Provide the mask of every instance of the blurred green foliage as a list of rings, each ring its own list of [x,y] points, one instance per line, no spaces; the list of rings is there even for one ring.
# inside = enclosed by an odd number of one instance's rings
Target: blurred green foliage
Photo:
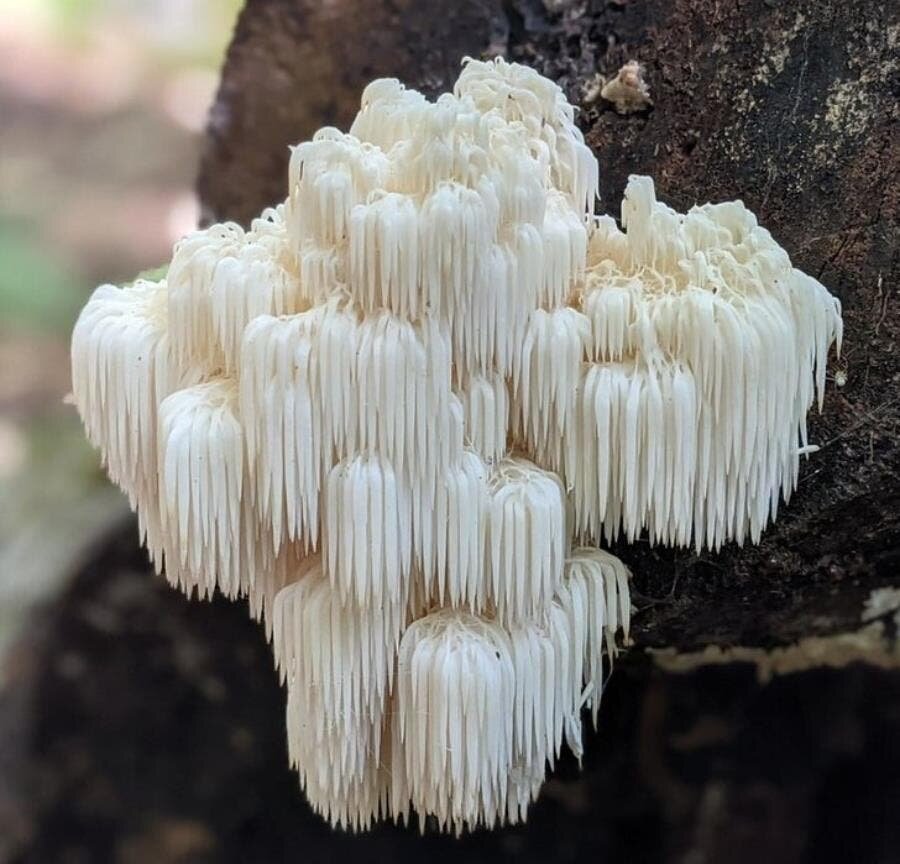
[[[79,279],[67,269],[63,260],[56,258],[52,251],[38,246],[32,233],[10,221],[0,220],[0,295],[0,327],[6,328],[61,332],[69,329],[83,300],[84,287]]]
[[[97,0],[48,0],[48,5],[54,12],[60,24],[74,28],[78,26],[84,19],[95,15],[98,9],[102,4]]]
[[[67,40],[77,44],[88,38],[90,29],[99,22],[117,19],[132,22],[134,38],[146,44],[135,47],[145,53],[148,49],[159,67],[181,67],[187,65],[218,66],[230,37],[234,21],[245,0],[0,0],[0,15],[37,15]],[[182,26],[173,29],[181,31],[176,38],[158,23],[165,20],[167,11],[173,11],[182,21]]]

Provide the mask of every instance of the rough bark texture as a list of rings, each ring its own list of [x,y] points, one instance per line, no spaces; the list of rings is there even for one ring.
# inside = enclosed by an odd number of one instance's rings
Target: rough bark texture
[[[601,163],[602,208],[615,212],[628,173],[651,173],[661,197],[675,207],[741,197],[802,268],[823,280],[845,304],[845,354],[833,367],[847,383],[829,388],[825,414],[812,420],[811,439],[823,447],[803,468],[798,492],[759,546],[700,555],[637,544],[617,549],[636,574],[635,650],[619,665],[606,693],[599,734],[589,736],[583,773],[567,762],[548,783],[527,827],[453,840],[386,827],[360,838],[332,833],[307,810],[285,757],[282,702],[263,637],[238,603],[190,604],[149,575],[132,523],[119,529],[22,648],[20,677],[4,696],[12,759],[0,783],[0,856],[21,861],[318,861],[353,855],[362,860],[672,861],[689,862],[897,861],[900,857],[900,672],[893,609],[862,626],[863,603],[875,588],[900,584],[900,372],[894,355],[900,330],[895,294],[900,196],[896,96],[900,79],[900,17],[889,3],[848,4],[839,0],[674,0],[595,2],[501,0],[250,0],[235,33],[212,118],[200,182],[206,218],[247,220],[283,195],[289,145],[326,123],[347,127],[365,81],[389,74],[434,93],[447,87],[465,54],[504,53],[555,78],[577,104],[596,72],[610,76],[629,58],[644,63],[654,105],[624,117],[603,101],[583,105],[580,122]]]

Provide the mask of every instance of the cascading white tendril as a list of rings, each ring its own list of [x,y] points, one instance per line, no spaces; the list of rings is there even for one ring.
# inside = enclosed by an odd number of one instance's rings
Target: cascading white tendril
[[[501,61],[467,60],[454,89],[433,101],[389,78],[370,83],[349,133],[326,127],[291,151],[287,199],[244,228],[229,223],[194,232],[176,245],[166,280],[97,288],[80,315],[71,339],[73,394],[88,436],[138,513],[141,535],[157,568],[186,594],[247,596],[252,617],[264,622],[287,694],[288,753],[312,806],[334,825],[361,831],[380,818],[432,817],[449,832],[522,821],[565,744],[581,758],[583,706],[596,722],[605,680],[630,621],[629,572],[597,543],[619,537],[716,550],[727,541],[755,541],[797,485],[800,455],[809,452],[805,415],[823,396],[828,352],[841,338],[840,304],[815,279],[800,272],[741,202],[700,206],[680,215],[658,201],[650,178],[631,177],[622,204],[621,230],[610,216],[594,217],[599,169],[560,87],[529,68]]]

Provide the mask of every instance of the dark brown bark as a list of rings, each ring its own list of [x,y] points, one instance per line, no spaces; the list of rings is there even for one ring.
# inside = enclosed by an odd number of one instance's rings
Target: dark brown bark
[[[324,124],[348,125],[365,82],[378,75],[394,75],[433,94],[448,87],[464,54],[503,53],[555,78],[577,104],[594,73],[612,74],[629,58],[645,63],[654,105],[647,111],[622,117],[602,102],[584,106],[579,120],[600,161],[603,208],[615,212],[628,173],[651,173],[661,197],[675,207],[741,197],[802,268],[824,281],[843,301],[846,331],[842,389],[830,385],[824,415],[812,419],[811,439],[823,447],[803,468],[799,490],[759,546],[702,554],[624,545],[616,550],[632,567],[639,611],[635,619],[635,650],[621,663],[606,693],[599,735],[590,735],[584,772],[566,762],[546,789],[527,827],[451,841],[387,827],[360,839],[332,833],[306,810],[284,755],[281,697],[263,640],[240,604],[189,604],[149,575],[130,523],[95,558],[33,639],[31,670],[14,693],[34,710],[27,775],[36,793],[13,789],[8,800],[28,813],[19,861],[315,861],[355,855],[364,860],[576,861],[608,857],[626,861],[897,861],[900,857],[897,809],[900,804],[900,672],[879,667],[896,662],[896,626],[889,615],[878,621],[884,640],[862,643],[851,666],[840,636],[860,629],[863,604],[874,588],[900,584],[900,369],[895,354],[900,327],[896,295],[898,230],[897,44],[900,22],[896,5],[838,0],[673,0],[595,2],[523,0],[250,0],[238,26],[213,114],[199,183],[207,218],[243,221],[283,197],[289,146]],[[703,646],[785,648],[819,636],[793,673],[761,685],[754,664],[735,660],[710,667],[686,654]],[[640,648],[674,648],[688,672],[667,672]]]

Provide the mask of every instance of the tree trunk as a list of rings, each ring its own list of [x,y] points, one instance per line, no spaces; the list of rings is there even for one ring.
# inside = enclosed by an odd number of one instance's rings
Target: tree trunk
[[[567,760],[548,783],[526,826],[454,840],[386,826],[360,838],[332,832],[310,813],[287,766],[281,694],[263,637],[238,604],[190,604],[150,575],[132,523],[119,528],[33,634],[22,678],[5,698],[29,706],[28,760],[15,770],[33,785],[0,787],[0,815],[16,812],[19,830],[5,841],[21,861],[323,861],[358,855],[360,860],[539,861],[611,860],[694,862],[897,861],[900,857],[900,651],[896,640],[900,603],[900,583],[900,369],[895,357],[900,324],[895,295],[900,194],[897,125],[900,19],[896,5],[838,0],[609,0],[250,0],[239,21],[211,118],[199,182],[205,220],[248,220],[285,196],[288,147],[323,125],[349,126],[365,83],[377,76],[395,76],[431,95],[449,88],[465,55],[505,54],[557,80],[580,110],[580,123],[601,164],[602,209],[615,214],[629,173],[651,174],[660,198],[676,208],[741,197],[802,269],[824,282],[844,303],[845,353],[832,367],[824,415],[811,418],[810,439],[822,448],[802,466],[799,489],[759,545],[699,555],[636,544],[615,549],[635,573],[634,649],[619,663],[606,692],[598,734],[589,734],[583,771]],[[630,58],[644,64],[653,106],[625,116],[604,100],[585,102],[596,74],[611,76]]]

